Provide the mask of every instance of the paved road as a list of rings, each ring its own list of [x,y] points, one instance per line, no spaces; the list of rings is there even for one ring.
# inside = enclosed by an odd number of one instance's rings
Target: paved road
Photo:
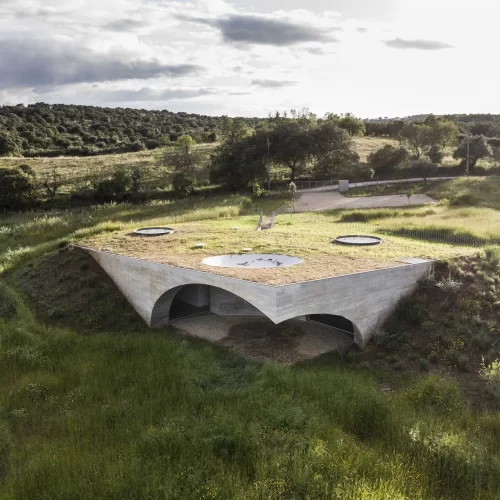
[[[413,195],[409,201],[406,195],[392,195],[352,198],[343,196],[342,194],[336,191],[327,191],[315,192],[309,191],[301,194],[295,206],[295,212],[309,212],[340,209],[399,207],[421,205],[438,204],[438,201],[424,194],[419,194]],[[289,208],[283,211],[290,212]]]

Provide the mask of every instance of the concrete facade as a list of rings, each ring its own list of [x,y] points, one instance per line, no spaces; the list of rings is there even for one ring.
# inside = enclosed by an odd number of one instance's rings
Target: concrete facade
[[[196,304],[206,305],[207,289],[201,285],[210,286],[211,306],[216,314],[247,314],[263,314],[277,324],[290,319],[313,314],[331,314],[345,317],[353,323],[355,332],[355,341],[361,348],[365,347],[373,332],[393,311],[398,301],[414,291],[419,280],[426,276],[432,266],[432,262],[419,260],[397,267],[312,281],[276,286],[241,280],[122,256],[87,248],[83,248],[100,264],[142,318],[152,327],[168,324],[172,301],[186,284],[201,286],[184,293],[187,298]],[[223,291],[236,295],[236,299]],[[239,302],[238,297],[244,300]]]

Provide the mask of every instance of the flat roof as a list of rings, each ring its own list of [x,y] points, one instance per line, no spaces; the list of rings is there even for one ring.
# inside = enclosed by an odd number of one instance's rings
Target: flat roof
[[[322,279],[343,275],[408,265],[413,261],[402,261],[406,259],[417,259],[436,260],[472,253],[475,249],[424,242],[408,238],[380,235],[384,241],[380,245],[365,247],[342,246],[333,242],[335,238],[343,234],[353,234],[352,227],[337,223],[327,216],[315,214],[278,215],[274,229],[256,232],[256,218],[250,216],[188,223],[168,224],[175,230],[174,234],[156,237],[142,237],[133,235],[133,229],[98,234],[78,243],[83,246],[133,258],[266,284],[279,285]],[[303,259],[303,263],[287,267],[257,269],[244,267],[236,268],[214,267],[201,262],[208,257],[241,253],[244,248],[250,248],[252,253],[289,255]],[[142,221],[137,227],[148,227]],[[195,248],[200,243],[204,243],[204,248]]]

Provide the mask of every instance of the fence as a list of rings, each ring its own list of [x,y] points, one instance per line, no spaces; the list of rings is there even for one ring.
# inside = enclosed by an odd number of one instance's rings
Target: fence
[[[491,245],[500,245],[500,237],[486,235],[482,236],[456,230],[452,228],[427,228],[423,227],[417,228],[383,228],[369,223],[359,222],[344,222],[340,221],[337,231],[333,225],[335,236],[346,235],[372,235],[382,237],[389,236],[408,238],[435,243],[438,243],[457,246],[472,247],[478,248]]]
[[[312,189],[324,188],[333,187],[338,185],[338,180],[315,181],[311,180],[312,181],[294,181],[298,191]]]

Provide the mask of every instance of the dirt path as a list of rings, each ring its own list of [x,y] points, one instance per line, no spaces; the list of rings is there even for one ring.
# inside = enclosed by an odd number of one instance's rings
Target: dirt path
[[[438,204],[438,201],[424,194],[418,194],[411,196],[410,203],[406,195],[392,195],[350,198],[344,196],[340,193],[336,191],[323,191],[321,192],[305,192],[301,194],[295,206],[295,212],[309,212],[340,209],[374,208],[393,207],[399,207],[419,205]],[[282,211],[291,212],[290,207]]]

